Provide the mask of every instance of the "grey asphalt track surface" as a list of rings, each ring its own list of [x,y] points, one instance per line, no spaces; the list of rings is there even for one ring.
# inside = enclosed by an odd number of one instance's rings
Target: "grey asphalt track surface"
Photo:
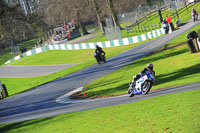
[[[33,77],[46,75],[57,72],[62,70],[73,66],[77,64],[64,64],[62,65],[46,65],[30,66],[14,66],[8,65],[0,67],[0,77]]]
[[[55,102],[56,99],[71,91],[88,83],[96,79],[114,71],[125,66],[142,57],[151,53],[158,48],[164,45],[178,36],[197,25],[200,23],[200,20],[195,23],[191,22],[186,24],[179,29],[170,34],[161,37],[140,45],[134,48],[120,54],[107,60],[107,63],[100,65],[96,64],[66,76],[43,85],[35,88],[31,90],[14,96],[0,101],[0,124],[7,123],[29,120],[38,118],[71,112],[78,111],[93,109],[101,107],[117,105],[118,104],[125,104],[130,102],[134,102],[142,99],[149,98],[170,93],[181,92],[196,89],[200,89],[200,83],[190,85],[186,86],[151,92],[147,95],[139,95],[135,97],[131,98],[124,96],[115,98],[85,102],[69,103],[59,103]]]

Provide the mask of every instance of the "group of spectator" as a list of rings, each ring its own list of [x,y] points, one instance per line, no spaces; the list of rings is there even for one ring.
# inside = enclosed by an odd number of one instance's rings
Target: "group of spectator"
[[[166,19],[163,19],[162,26],[164,28],[165,32],[165,34],[169,34],[168,33],[171,28],[171,31],[175,31],[173,30],[175,29],[171,19],[173,18],[170,16],[166,16]],[[192,9],[192,14],[190,15],[195,16],[197,16],[197,20],[198,19],[198,15],[197,11],[193,8]]]
[[[54,35],[53,36],[53,40],[56,41],[60,41],[62,39],[64,32],[63,30],[58,30],[60,31],[55,31]]]
[[[54,31],[53,40],[55,41],[59,41],[63,39],[64,39],[68,38],[67,39],[71,38],[71,34],[70,34],[73,30],[77,30],[78,29],[77,24],[77,22],[73,20],[71,20],[73,21],[67,24],[64,23],[62,26],[63,27],[57,28],[55,29],[58,29]]]

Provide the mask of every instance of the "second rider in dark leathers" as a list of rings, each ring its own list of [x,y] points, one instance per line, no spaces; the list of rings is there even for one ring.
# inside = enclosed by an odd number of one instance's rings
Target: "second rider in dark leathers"
[[[105,59],[105,54],[106,54],[102,49],[102,48],[97,45],[96,46],[95,55],[94,55],[98,63],[99,64],[100,64],[100,60],[98,59],[102,58],[102,54],[103,55]]]

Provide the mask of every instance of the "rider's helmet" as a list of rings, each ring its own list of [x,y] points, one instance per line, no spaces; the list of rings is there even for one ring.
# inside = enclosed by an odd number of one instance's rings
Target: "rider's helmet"
[[[152,63],[148,63],[147,65],[147,69],[148,69],[152,71],[153,69],[153,64]]]
[[[96,48],[99,48],[98,44],[97,46],[96,44]]]

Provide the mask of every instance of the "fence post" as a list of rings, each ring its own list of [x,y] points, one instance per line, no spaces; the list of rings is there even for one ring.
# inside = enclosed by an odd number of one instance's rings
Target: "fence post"
[[[136,18],[136,23],[138,28],[139,28],[139,24],[137,19]]]
[[[160,20],[161,24],[163,22],[163,18],[161,13],[161,9],[158,9],[158,13]]]

